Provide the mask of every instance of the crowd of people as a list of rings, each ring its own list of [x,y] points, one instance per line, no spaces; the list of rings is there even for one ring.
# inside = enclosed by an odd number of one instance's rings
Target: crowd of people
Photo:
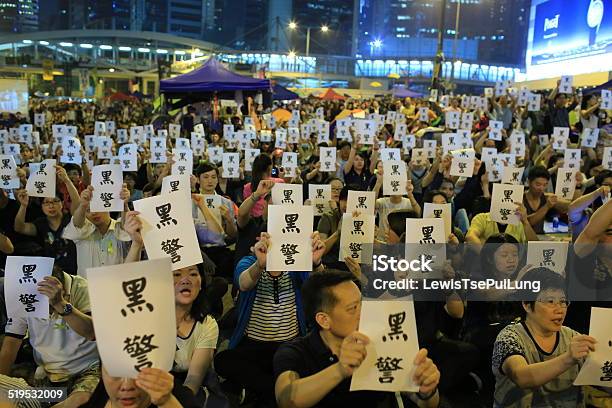
[[[388,96],[362,100],[328,101],[311,97],[273,107],[298,112],[299,124],[323,122],[329,127],[329,137],[323,141],[316,125],[301,133],[298,143],[275,144],[274,134],[289,124],[249,98],[243,107],[219,109],[213,103],[187,107],[169,123],[179,124],[182,137],[188,138],[202,122],[207,145],[202,155],[195,155],[191,181],[193,219],[204,262],[173,271],[176,312],[176,351],[172,371],[145,367],[135,379],[111,377],[99,361],[85,269],[146,260],[136,201],[161,194],[163,178],[171,174],[173,138],[169,136],[167,163],[152,163],[151,147],[146,140],[139,145],[137,172],[123,172],[125,212],[90,212],[92,167],[113,161],[97,158],[97,149],[86,149],[85,135],[95,135],[95,121],[114,122],[116,130],[151,124],[154,110],[146,100],[106,104],[33,101],[29,112],[0,115],[0,131],[7,130],[4,143],[19,143],[9,129],[35,123],[35,115],[44,114],[44,124],[34,127],[40,137],[32,143],[21,143],[17,159],[20,188],[0,191],[0,266],[8,256],[41,256],[54,258],[53,274],[38,284],[40,292],[49,298],[49,319],[3,317],[0,356],[0,395],[10,389],[49,386],[67,387],[69,397],[57,406],[128,407],[277,406],[281,407],[396,406],[452,406],[467,395],[466,406],[525,407],[610,407],[610,389],[572,385],[585,359],[598,345],[588,334],[591,306],[612,307],[612,199],[612,164],[603,160],[607,148],[612,146],[610,112],[601,108],[599,94],[562,93],[555,89],[542,95],[538,110],[529,109],[508,89],[498,96],[477,96],[486,103],[475,106],[469,96],[394,99]],[[339,261],[342,224],[350,191],[375,191],[375,253],[410,240],[405,220],[423,217],[425,203],[451,204],[453,225],[447,240],[446,278],[538,280],[542,285],[540,292],[517,302],[509,291],[481,291],[473,302],[468,293],[450,290],[438,301],[414,299],[420,350],[412,362],[418,393],[350,392],[351,377],[366,357],[367,336],[359,331],[362,297],[386,298],[372,283],[372,269],[348,257]],[[316,216],[312,233],[312,270],[293,272],[266,270],[270,236],[267,231],[272,188],[278,183],[303,184],[305,204],[309,206],[308,185],[329,184],[332,196],[325,213]],[[596,297],[571,304],[565,277],[545,267],[524,264],[527,242],[552,240],[547,224],[568,224],[566,239],[572,243],[567,258],[567,277],[578,272],[596,291]],[[524,169],[520,183],[526,188],[516,207],[519,224],[496,223],[490,212],[494,180],[483,152],[487,148],[512,157],[515,167]],[[442,148],[442,134],[457,132],[447,124],[447,112],[472,113],[466,133],[477,158],[465,178],[451,175],[453,155]],[[237,178],[223,178],[222,164],[211,157],[212,148],[241,152],[222,125],[243,131],[246,122],[257,131],[251,147],[261,150],[248,169],[242,157]],[[381,150],[400,147],[407,169],[406,195],[383,195],[384,169]],[[30,198],[25,188],[32,164],[56,157],[57,190],[53,197]],[[76,125],[82,146],[82,164],[61,164],[61,146],[54,146],[53,124]],[[564,148],[581,149],[574,195],[564,200],[553,192],[559,170],[564,168]],[[355,128],[358,118],[374,118],[378,124],[373,143],[365,143]],[[553,135],[555,127],[569,129],[567,145],[559,150],[540,136]],[[334,171],[322,171],[321,148],[336,147],[336,166]],[[299,163],[296,173],[282,166],[283,152],[297,152]],[[426,160],[417,160],[413,150],[435,140],[438,144]],[[515,131],[525,134],[525,151],[516,155],[510,138]],[[592,148],[583,145],[584,129],[598,129],[599,135]],[[221,205],[212,211],[202,204],[203,196],[220,195]],[[399,126],[415,137],[413,146],[404,146],[406,138],[396,137]],[[492,120],[502,122],[499,141],[490,136]],[[348,137],[339,138],[340,120],[348,120]],[[115,132],[110,132],[115,156],[121,144]],[[40,406],[39,401],[23,399],[18,406]],[[159,120],[155,133],[169,125]],[[268,129],[273,138],[261,140]]]

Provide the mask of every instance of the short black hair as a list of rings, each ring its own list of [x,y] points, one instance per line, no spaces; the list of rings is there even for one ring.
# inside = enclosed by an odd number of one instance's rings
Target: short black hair
[[[534,166],[529,170],[528,179],[529,183],[537,178],[545,178],[546,180],[550,180],[550,175],[548,171],[545,167],[541,166]]]
[[[608,170],[603,170],[596,176],[594,180],[596,185],[601,186],[605,179],[608,178],[612,178],[612,171]]]
[[[337,149],[339,150],[347,146],[350,147],[351,147],[351,144],[346,140],[340,140],[337,145]]]
[[[331,288],[347,281],[354,281],[354,276],[351,272],[339,270],[329,269],[320,273],[311,273],[309,277],[304,283],[301,290],[304,310],[307,321],[313,328],[318,326],[315,316],[319,311],[330,311],[336,304],[338,300],[334,295]]]
[[[406,219],[419,218],[417,213],[412,210],[402,210],[398,211],[395,211],[388,214],[387,219],[389,224],[389,228],[398,236],[400,236],[405,233],[406,229]]]
[[[196,168],[195,173],[195,174],[198,178],[201,174],[209,172],[214,170],[218,177],[218,168],[215,164],[208,162],[203,162]]]
[[[138,177],[137,172],[125,172],[124,171],[123,176],[124,181],[127,176],[127,178],[131,178],[135,181],[137,181]]]
[[[565,293],[567,293],[567,284],[563,276],[545,267],[537,267],[526,272],[521,279],[521,281],[540,282],[540,290],[536,293],[529,289],[522,290],[520,295],[523,302],[525,305],[526,303],[533,312],[535,303],[540,294],[547,290],[561,290]]]
[[[76,164],[70,163],[64,164],[64,168],[67,173],[73,170],[77,170],[80,176],[82,176],[82,170],[80,166]]]
[[[433,190],[429,190],[424,194],[423,198],[423,202],[426,203],[432,203],[434,197],[439,195],[445,197],[447,204],[449,199],[444,192],[443,192],[439,190],[435,189]]]
[[[356,190],[353,188],[350,187],[352,186],[344,185],[342,189],[339,194],[339,200],[347,200],[348,198],[348,192],[351,190]]]
[[[489,277],[489,275],[494,276],[496,268],[495,266],[494,255],[501,246],[505,244],[514,244],[519,250],[520,255],[520,248],[518,240],[512,235],[504,233],[494,234],[487,238],[480,253],[480,261],[482,273]],[[515,272],[515,274],[518,273],[518,266]]]

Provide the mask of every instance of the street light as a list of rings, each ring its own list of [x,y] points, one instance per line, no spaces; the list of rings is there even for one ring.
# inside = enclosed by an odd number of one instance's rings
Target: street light
[[[306,26],[306,47],[305,56],[309,58],[310,42],[310,35],[311,29],[314,27],[308,26],[307,28]],[[298,24],[294,21],[290,21],[288,25],[288,28],[293,31],[297,30]],[[322,33],[326,33],[330,31],[330,29],[327,25],[323,25],[319,28]],[[315,29],[319,27],[315,27],[314,26]]]
[[[294,59],[296,56],[297,55],[295,51],[291,50],[290,52],[289,50],[288,57],[290,59]]]
[[[376,50],[380,49],[383,45],[382,39],[378,38],[374,40],[369,42],[370,48],[370,55],[371,57],[374,53],[374,50]]]

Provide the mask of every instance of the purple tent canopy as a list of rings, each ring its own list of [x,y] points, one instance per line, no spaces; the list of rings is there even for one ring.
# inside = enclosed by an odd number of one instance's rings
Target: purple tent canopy
[[[404,98],[409,97],[414,98],[418,98],[423,96],[423,94],[407,89],[403,87],[395,87],[393,90],[393,96],[397,98]]]
[[[188,73],[173,78],[160,80],[160,92],[168,94],[209,93],[215,92],[242,91],[270,91],[271,87],[269,80],[253,78],[237,74],[227,69],[216,59],[212,57],[199,68]]]

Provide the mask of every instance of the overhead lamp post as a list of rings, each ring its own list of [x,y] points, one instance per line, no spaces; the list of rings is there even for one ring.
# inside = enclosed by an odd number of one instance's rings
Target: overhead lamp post
[[[305,56],[309,58],[311,29],[313,28],[317,29],[318,28],[322,33],[326,33],[330,31],[329,27],[326,25],[322,25],[321,27],[312,27],[310,26],[306,27],[306,45]],[[294,21],[292,21],[288,24],[288,28],[292,31],[296,31],[298,27],[298,24]]]

